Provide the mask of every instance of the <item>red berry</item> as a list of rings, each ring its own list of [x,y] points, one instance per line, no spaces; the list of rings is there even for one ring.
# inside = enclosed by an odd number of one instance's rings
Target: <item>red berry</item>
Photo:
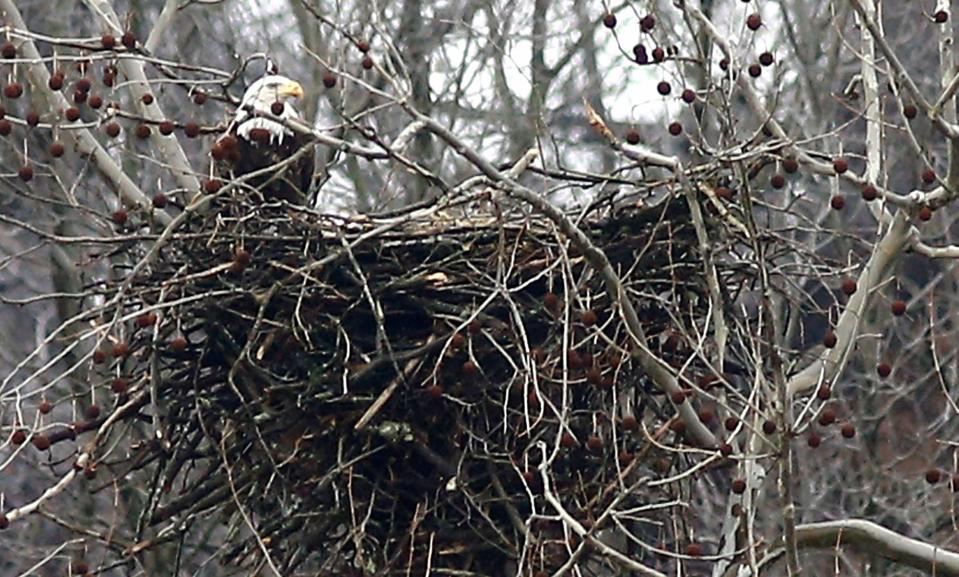
[[[622,422],[622,426],[624,430],[629,431],[634,431],[638,429],[638,422],[635,416],[631,414],[623,416]]]
[[[80,112],[78,108],[74,107],[69,107],[65,112],[65,117],[68,121],[73,122],[80,118]]]
[[[477,364],[470,360],[466,360],[461,367],[461,372],[466,376],[474,376],[478,371]]]
[[[93,352],[92,359],[95,364],[102,364],[107,361],[108,356],[106,351],[98,349]]]
[[[756,78],[760,76],[762,72],[762,68],[758,63],[754,63],[748,66],[748,72],[751,77]]]
[[[739,423],[739,418],[731,416],[726,418],[724,422],[724,426],[726,430],[732,432],[738,427]]]
[[[617,19],[615,15],[611,13],[606,13],[603,18],[603,24],[606,28],[611,29],[615,28],[617,24]]]
[[[828,426],[836,422],[837,416],[835,410],[827,406],[820,414],[818,421],[821,426]]]
[[[128,218],[128,213],[126,209],[120,208],[112,213],[111,218],[115,224],[122,226],[127,222]]]
[[[782,165],[784,172],[791,174],[797,172],[799,167],[798,162],[795,158],[784,158]]]
[[[836,174],[841,174],[845,173],[848,169],[848,161],[844,158],[840,157],[833,160],[833,167]]]
[[[92,82],[88,78],[85,77],[78,79],[74,86],[76,91],[84,93],[88,93],[92,87]]]
[[[861,195],[864,200],[868,202],[874,200],[878,197],[878,192],[876,188],[872,184],[868,184],[863,187],[861,191]]]
[[[374,66],[374,60],[369,55],[365,55],[361,61],[361,66],[366,70],[371,70]]]
[[[703,555],[703,548],[701,544],[695,543],[691,543],[686,546],[685,550],[686,556],[697,557]]]
[[[49,154],[54,158],[58,158],[62,157],[65,152],[65,148],[63,144],[56,141],[50,144],[49,150]]]
[[[747,18],[746,22],[747,26],[750,30],[755,31],[759,29],[762,23],[761,16],[757,13],[751,13]]]
[[[743,479],[735,479],[731,485],[731,489],[734,494],[742,494],[746,491],[747,485],[746,481]]]
[[[842,425],[841,429],[841,433],[843,437],[849,439],[855,437],[855,426],[851,423],[847,422]]]
[[[936,180],[936,175],[935,171],[930,168],[926,168],[921,174],[921,180],[926,184],[933,184]]]
[[[213,178],[207,180],[204,184],[204,190],[209,194],[214,194],[218,192],[222,186],[222,182],[218,179]]]
[[[646,48],[642,43],[634,45],[633,49],[634,60],[639,64],[647,64],[649,60]]]
[[[43,434],[38,434],[33,437],[32,442],[34,446],[39,450],[44,451],[50,448],[51,444],[51,440],[47,435]]]
[[[40,413],[45,415],[50,413],[53,409],[53,404],[48,400],[44,398],[38,406],[38,410]]]
[[[831,386],[824,384],[818,388],[817,393],[817,398],[823,401],[828,400],[831,396]]]
[[[322,75],[322,81],[325,87],[329,89],[333,88],[336,84],[337,78],[332,72],[328,71]]]
[[[17,429],[11,436],[11,443],[15,445],[22,445],[26,441],[27,435],[25,431],[21,429]]]
[[[101,44],[104,49],[111,50],[115,47],[116,43],[115,37],[109,34],[104,34],[100,40]]]
[[[598,319],[597,313],[592,310],[587,310],[582,313],[581,320],[584,325],[588,327],[595,325]]]
[[[807,445],[811,448],[816,448],[820,446],[822,440],[821,436],[814,432],[809,435],[807,439]]]
[[[276,101],[271,104],[270,112],[275,115],[279,116],[283,113],[284,109],[284,102]]]
[[[688,104],[692,104],[696,99],[696,94],[694,90],[687,88],[682,91],[681,99]]]
[[[188,346],[188,342],[186,338],[182,335],[178,335],[170,341],[170,348],[175,352],[181,352],[185,350]]]
[[[167,136],[173,133],[175,129],[175,126],[173,122],[165,120],[165,121],[160,122],[159,127],[158,126],[159,131],[162,135]]]
[[[142,139],[146,139],[150,136],[151,132],[149,125],[142,123],[137,126],[135,130],[135,134],[138,138]]]
[[[370,48],[370,43],[366,40],[359,40],[356,45],[359,51],[363,53],[369,52]]]
[[[925,481],[931,485],[938,483],[942,477],[942,473],[939,469],[935,468],[931,468],[925,472]]]
[[[838,340],[836,334],[832,330],[828,330],[825,334],[823,338],[823,343],[826,348],[832,348],[836,346]]]
[[[193,97],[193,101],[196,105],[203,106],[207,100],[207,96],[205,92],[197,91]]]
[[[141,328],[145,328],[151,326],[156,322],[157,318],[155,314],[151,312],[146,312],[139,315],[136,319],[136,324]]]
[[[239,246],[234,252],[233,261],[234,268],[245,269],[252,262],[252,256],[250,252]]]
[[[8,136],[12,131],[12,124],[7,119],[2,119],[0,122],[0,136]]]
[[[658,93],[664,96],[670,94],[671,90],[670,84],[666,81],[660,81],[657,85],[657,89]]]
[[[129,382],[123,377],[117,377],[112,380],[111,386],[111,390],[116,394],[122,394],[127,391],[129,386]]]
[[[73,94],[73,102],[77,104],[82,104],[87,100],[88,96],[88,92],[83,92],[76,90]]]
[[[903,300],[896,300],[891,303],[890,308],[893,315],[898,316],[902,316],[906,312],[907,306],[906,302]]]
[[[925,222],[929,221],[932,217],[933,213],[932,209],[928,206],[922,206],[918,212],[918,217],[921,221]]]
[[[560,444],[565,448],[573,448],[578,445],[577,441],[574,435],[569,432],[565,432],[561,438]]]
[[[915,118],[918,114],[918,110],[916,106],[912,104],[906,104],[903,108],[903,114],[905,118],[911,120]]]
[[[168,204],[168,199],[164,193],[159,192],[153,197],[152,202],[153,206],[158,209],[164,209]]]
[[[733,199],[734,195],[734,191],[728,187],[720,186],[715,189],[715,193],[718,198],[728,201]]]
[[[728,443],[722,443],[719,448],[721,454],[726,457],[730,456],[734,450],[732,445]]]
[[[766,51],[760,54],[759,59],[760,64],[765,67],[771,66],[774,62],[774,58],[771,52]]]
[[[668,127],[668,132],[673,136],[678,136],[682,134],[683,130],[682,124],[678,122],[671,122]]]
[[[627,132],[625,136],[626,142],[634,146],[640,142],[640,136],[639,132],[634,128],[630,128]]]
[[[132,50],[136,44],[136,38],[132,32],[126,30],[121,38],[121,42],[125,48]]]
[[[774,434],[777,429],[776,423],[770,420],[764,420],[762,427],[765,434],[770,435]]]
[[[590,451],[595,452],[601,451],[603,447],[603,441],[599,436],[593,435],[587,438],[587,447]]]
[[[113,357],[118,358],[122,358],[127,356],[130,352],[130,348],[128,344],[124,341],[120,341],[115,344],[112,348],[111,353]]]
[[[34,176],[34,170],[30,165],[26,165],[21,167],[18,171],[18,176],[22,181],[27,182],[31,181]]]
[[[115,122],[111,122],[105,125],[104,129],[106,133],[109,137],[113,138],[117,137],[120,133],[121,129],[119,124]]]
[[[780,189],[784,187],[786,183],[786,180],[784,175],[777,173],[771,177],[770,182],[771,186],[776,189]]]
[[[58,91],[63,87],[64,83],[64,77],[63,73],[59,72],[54,72],[50,77],[48,81],[48,86],[51,90]]]
[[[98,109],[103,105],[103,100],[101,96],[97,94],[94,94],[89,97],[88,104],[92,109]]]
[[[200,129],[199,125],[195,122],[192,121],[185,124],[184,127],[184,131],[185,135],[189,138],[193,138],[197,137],[200,133]]]
[[[665,50],[661,47],[657,47],[653,49],[652,54],[654,61],[658,63],[665,61]]]
[[[647,14],[641,18],[640,22],[641,30],[644,32],[650,32],[654,28],[656,21],[655,17],[651,14]]]
[[[40,120],[39,114],[35,111],[29,111],[26,115],[25,119],[27,124],[31,127],[35,127],[39,124]]]
[[[877,373],[880,377],[884,378],[888,377],[891,373],[892,369],[891,365],[885,362],[882,362],[877,365]]]
[[[154,100],[154,96],[150,93],[145,93],[141,96],[141,100],[145,105],[149,105],[153,104]]]
[[[98,405],[94,404],[89,405],[84,412],[87,419],[92,420],[97,419],[100,415],[101,411]]]
[[[426,392],[431,398],[438,399],[442,398],[444,391],[443,387],[437,384],[434,384],[426,388]]]
[[[12,59],[16,57],[17,50],[15,46],[11,41],[6,41],[0,48],[0,54],[2,54],[3,58]]]
[[[701,422],[708,424],[715,419],[715,414],[712,410],[707,408],[703,408],[698,412],[698,416]]]
[[[682,391],[677,391],[672,393],[671,393],[670,397],[672,402],[677,405],[683,404],[687,398],[686,394]]]
[[[857,290],[857,284],[855,280],[851,279],[844,279],[841,285],[841,290],[846,296],[850,296],[854,294]]]
[[[934,15],[934,21],[939,24],[945,23],[948,19],[948,13],[944,10],[938,10]]]
[[[12,99],[16,99],[20,97],[23,93],[23,86],[19,83],[15,82],[7,85],[4,89],[4,95],[8,98]]]

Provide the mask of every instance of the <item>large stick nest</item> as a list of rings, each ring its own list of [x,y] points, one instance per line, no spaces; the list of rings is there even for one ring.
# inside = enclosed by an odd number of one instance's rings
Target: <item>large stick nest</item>
[[[118,477],[140,470],[151,485],[137,538],[143,548],[169,541],[199,519],[215,518],[231,527],[224,560],[255,568],[268,561],[287,574],[297,570],[423,575],[424,568],[488,575],[514,571],[554,570],[574,556],[601,562],[596,549],[567,533],[544,495],[544,479],[569,514],[591,529],[597,513],[617,499],[620,509],[675,497],[673,485],[646,488],[645,479],[664,475],[682,459],[658,445],[684,443],[674,410],[630,356],[626,330],[598,275],[547,219],[483,202],[472,216],[427,207],[379,217],[335,218],[284,205],[247,205],[234,198],[193,217],[131,261],[147,263],[104,285],[101,348],[128,347],[100,380],[131,407],[124,413],[145,438],[127,458],[97,463]],[[676,350],[679,326],[709,332],[707,289],[685,201],[664,201],[652,207],[596,205],[571,215],[611,260],[639,314],[653,351],[668,360],[687,356]],[[667,507],[593,528],[614,533],[626,528],[653,543],[677,543],[672,509]],[[652,554],[627,542],[622,549],[640,561]],[[695,362],[681,371],[695,376]]]

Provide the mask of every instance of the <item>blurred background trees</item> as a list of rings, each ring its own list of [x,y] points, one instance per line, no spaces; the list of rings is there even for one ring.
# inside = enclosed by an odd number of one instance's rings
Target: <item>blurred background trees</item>
[[[135,232],[159,234],[210,178],[209,145],[231,118],[243,89],[265,69],[264,54],[306,90],[299,109],[319,133],[393,155],[376,161],[323,142],[317,143],[316,212],[337,214],[376,213],[434,200],[482,170],[434,130],[417,127],[405,105],[433,119],[495,167],[505,170],[532,148],[539,156],[520,181],[556,206],[573,209],[606,198],[644,206],[687,195],[711,223],[699,253],[727,270],[710,302],[698,302],[709,322],[648,335],[650,349],[661,356],[667,342],[691,358],[705,358],[728,390],[708,395],[682,361],[672,367],[703,409],[750,416],[733,444],[737,458],[712,474],[694,474],[700,455],[676,452],[684,478],[675,484],[676,526],[649,567],[712,575],[762,565],[764,574],[794,574],[797,566],[776,556],[779,547],[799,552],[799,566],[854,575],[930,574],[893,561],[884,547],[834,547],[844,533],[810,524],[864,518],[910,538],[949,549],[955,547],[956,333],[959,311],[951,203],[959,185],[952,5],[944,0],[910,3],[863,0],[660,1],[532,0],[216,2],[0,0],[4,38],[15,49],[1,63],[6,127],[0,126],[0,298],[0,376],[2,511],[23,506],[55,483],[70,454],[52,456],[15,442],[16,430],[84,419],[93,351],[71,346],[68,336],[89,328],[69,321],[98,298],[87,290],[96,279],[123,277],[110,263],[116,246],[134,242]],[[0,565],[6,572],[58,572],[120,525],[140,523],[122,500],[73,485],[40,512],[12,522],[0,539]],[[183,557],[137,557],[136,572],[164,574],[173,563],[194,574],[228,573],[205,563],[232,536],[210,523]],[[59,101],[37,68],[64,75]],[[575,572],[608,574],[616,564],[581,564]],[[173,122],[174,146],[161,136],[161,120]],[[56,405],[49,417],[35,415],[40,398]],[[676,536],[682,533],[706,550],[690,550]],[[150,84],[146,89],[129,66],[141,67]],[[719,418],[711,425],[719,440],[727,433]],[[137,42],[124,48],[124,32]]]

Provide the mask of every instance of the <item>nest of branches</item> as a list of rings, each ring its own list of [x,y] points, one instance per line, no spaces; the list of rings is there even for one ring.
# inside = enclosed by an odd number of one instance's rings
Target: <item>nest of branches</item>
[[[568,529],[573,520],[591,533],[628,531],[669,548],[684,541],[669,505],[614,518],[600,514],[615,502],[619,511],[675,498],[673,484],[648,485],[682,463],[682,454],[665,448],[687,444],[673,404],[683,400],[661,394],[631,355],[627,331],[598,274],[548,219],[520,210],[484,205],[465,212],[428,207],[377,217],[336,218],[293,207],[229,199],[185,220],[173,233],[148,246],[104,288],[98,351],[103,386],[112,388],[117,402],[111,418],[134,425],[118,435],[142,435],[125,458],[91,456],[85,467],[107,469],[118,480],[137,472],[150,482],[137,534],[138,551],[176,540],[196,521],[213,518],[231,528],[221,559],[249,567],[271,564],[284,574],[304,570],[345,574],[422,574],[425,567],[448,574],[504,574],[508,571],[554,570],[573,559],[599,563],[607,551]],[[571,215],[614,266],[657,355],[694,375],[676,327],[709,329],[707,289],[686,202],[664,201],[654,206],[597,205]],[[655,555],[626,539],[622,550],[638,561]],[[104,431],[105,416],[85,427]]]

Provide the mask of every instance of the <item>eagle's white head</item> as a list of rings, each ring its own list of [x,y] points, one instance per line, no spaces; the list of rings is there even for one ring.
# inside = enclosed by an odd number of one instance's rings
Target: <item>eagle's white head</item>
[[[282,75],[266,75],[253,83],[245,92],[235,118],[234,122],[237,126],[237,134],[245,139],[250,141],[250,130],[257,128],[267,129],[271,133],[270,141],[276,140],[281,143],[285,136],[292,136],[292,132],[280,123],[256,115],[269,113],[284,119],[298,118],[298,113],[288,100],[292,98],[301,98],[304,93],[300,84]],[[283,107],[281,114],[275,114],[274,103],[281,103]],[[253,113],[249,112],[252,107]]]

